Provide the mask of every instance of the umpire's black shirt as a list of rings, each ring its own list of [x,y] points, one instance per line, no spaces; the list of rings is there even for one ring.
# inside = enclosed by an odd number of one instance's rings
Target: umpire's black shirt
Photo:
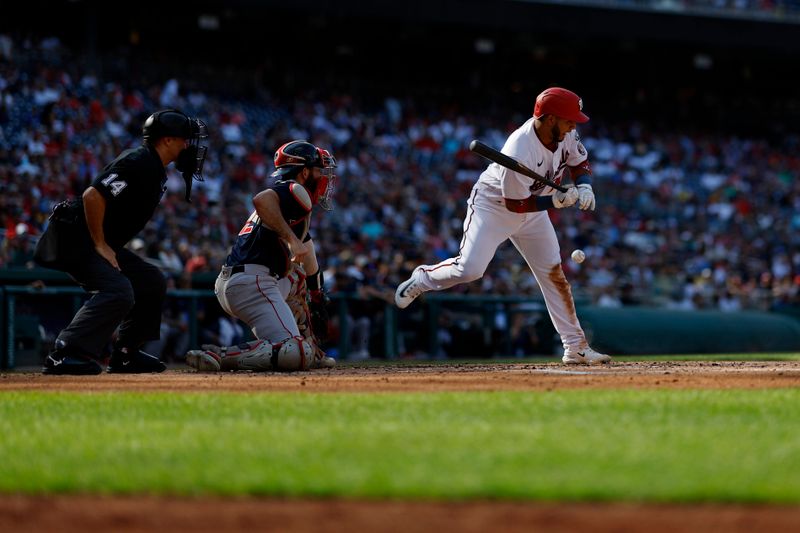
[[[137,148],[126,150],[113,161],[94,179],[92,186],[106,199],[106,205],[103,226],[106,243],[113,249],[120,249],[143,229],[152,216],[166,189],[166,172],[161,160],[155,149],[146,145]]]

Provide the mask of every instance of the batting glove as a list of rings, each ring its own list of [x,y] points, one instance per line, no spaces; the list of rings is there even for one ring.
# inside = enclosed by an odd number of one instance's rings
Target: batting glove
[[[557,191],[552,195],[552,199],[554,207],[559,209],[572,206],[578,201],[579,197],[578,189],[571,187],[565,192]]]
[[[577,186],[579,197],[578,199],[579,203],[579,208],[582,210],[594,210],[596,202],[595,201],[595,195],[591,185],[585,183]]]

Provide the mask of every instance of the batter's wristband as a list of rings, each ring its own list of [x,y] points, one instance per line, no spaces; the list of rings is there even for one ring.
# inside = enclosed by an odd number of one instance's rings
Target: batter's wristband
[[[553,197],[549,195],[547,196],[536,196],[536,203],[537,211],[542,211],[554,208]]]
[[[591,185],[592,183],[592,175],[589,173],[584,173],[575,177],[574,180],[575,185],[587,184]]]
[[[307,286],[308,291],[317,291],[322,289],[324,285],[323,271],[320,268],[316,273],[308,276],[306,280]]]
[[[541,211],[554,208],[552,197],[548,195],[549,196],[531,196],[525,199],[519,200],[505,199],[506,208],[510,211],[517,213],[525,213]]]

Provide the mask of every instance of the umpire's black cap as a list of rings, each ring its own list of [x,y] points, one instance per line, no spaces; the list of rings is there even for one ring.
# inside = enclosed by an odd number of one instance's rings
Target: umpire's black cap
[[[152,142],[164,137],[177,137],[186,139],[190,139],[198,135],[198,127],[195,121],[183,113],[175,109],[165,109],[154,113],[147,118],[143,126],[143,139]]]

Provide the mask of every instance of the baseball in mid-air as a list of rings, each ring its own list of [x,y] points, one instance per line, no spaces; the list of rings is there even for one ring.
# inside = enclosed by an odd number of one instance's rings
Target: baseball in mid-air
[[[581,263],[585,260],[586,256],[584,252],[579,249],[577,249],[572,252],[571,256],[572,260],[576,263]]]

